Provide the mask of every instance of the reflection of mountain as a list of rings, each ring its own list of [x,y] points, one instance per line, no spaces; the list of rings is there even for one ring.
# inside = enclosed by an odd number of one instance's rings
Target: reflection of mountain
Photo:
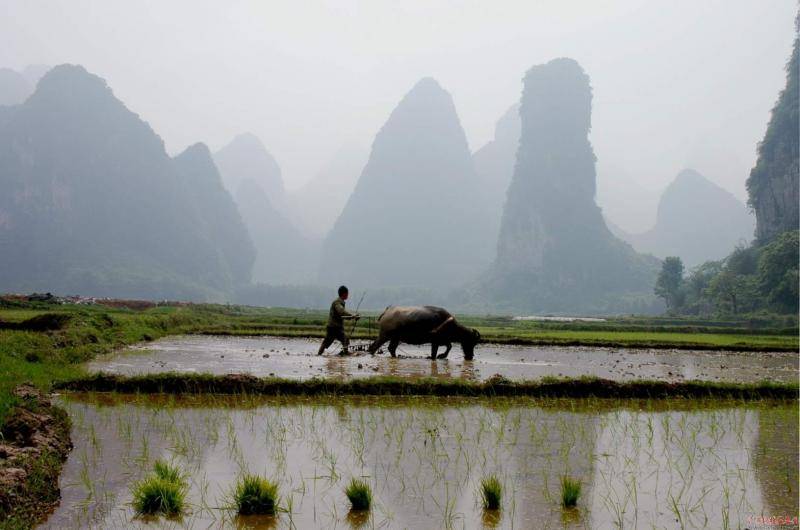
[[[726,517],[730,528],[745,528],[747,516],[761,513],[766,508],[751,458],[756,448],[759,410],[721,408],[691,411],[643,412],[620,410],[605,416],[596,442],[592,488],[584,503],[589,511],[591,528],[675,528],[676,520],[685,528],[725,527]]]
[[[800,510],[800,498],[798,494],[799,479],[797,451],[800,446],[800,437],[799,433],[800,419],[797,405],[770,407],[762,407],[758,409],[758,438],[754,456],[755,475],[763,493],[764,501],[764,515],[784,515],[798,514]]]
[[[655,226],[647,232],[636,234],[626,234],[621,236],[640,252],[650,253],[658,257],[679,256],[687,267],[698,265],[706,261],[723,259],[738,244],[747,244],[752,239],[754,230],[754,219],[743,204],[731,194],[693,170],[687,169],[680,172],[674,181],[665,190],[659,203]]]
[[[515,528],[558,528],[574,519],[577,524],[582,520],[579,515],[569,513],[566,519],[558,503],[560,498],[560,480],[565,474],[582,483],[582,498],[586,499],[592,495],[593,485],[596,481],[594,464],[596,439],[601,420],[596,411],[575,411],[563,406],[547,407],[522,407],[499,411],[512,425],[517,417],[524,419],[515,445],[503,445],[504,450],[512,452],[500,463],[498,471],[509,476],[510,483],[518,486],[508,491],[514,495],[515,509]],[[478,474],[486,471],[477,469]],[[580,528],[585,525],[575,524]]]

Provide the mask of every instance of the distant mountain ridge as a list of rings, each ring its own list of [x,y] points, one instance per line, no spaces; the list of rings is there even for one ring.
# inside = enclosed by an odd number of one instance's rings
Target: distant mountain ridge
[[[324,283],[350,283],[369,286],[450,287],[466,281],[488,264],[490,251],[485,219],[486,212],[481,203],[478,182],[465,136],[450,95],[433,78],[423,78],[405,95],[376,136],[369,159],[348,202],[325,241],[319,278]]]
[[[189,147],[174,159],[189,198],[202,225],[202,233],[208,237],[211,245],[217,252],[217,258],[229,272],[233,283],[239,285],[249,282],[256,257],[256,250],[240,213],[232,197],[223,186],[221,178],[208,147],[201,142]]]
[[[256,256],[253,268],[253,281],[275,285],[311,283],[315,277],[319,256],[320,241],[308,237],[298,229],[292,218],[292,210],[284,185],[280,166],[258,137],[249,132],[238,136],[214,155],[227,187],[231,190],[256,249]]]
[[[265,190],[255,180],[247,178],[241,181],[236,197],[236,202],[253,240],[257,252],[253,272],[253,281],[273,285],[296,285],[313,283],[318,265],[320,242],[307,237],[298,230],[295,225],[273,206]]]
[[[14,105],[22,103],[33,91],[34,86],[26,79],[24,75],[9,68],[0,68],[0,106]]]
[[[22,71],[18,71],[8,68],[0,68],[0,106],[4,106],[15,105],[23,103],[34,91],[38,82],[50,68],[49,66],[37,64],[38,65],[28,65]]]
[[[483,198],[484,206],[488,211],[489,230],[493,239],[491,247],[495,247],[507,193],[514,171],[521,130],[519,111],[519,103],[511,106],[498,121],[496,125],[494,138],[475,152],[472,156],[475,170],[480,180],[479,185]]]
[[[258,137],[251,133],[244,133],[237,136],[228,144],[214,154],[214,160],[219,169],[226,187],[232,195],[236,195],[242,182],[246,180],[252,180],[264,191],[274,207],[285,213],[286,201],[286,194],[280,166]]]
[[[342,146],[325,166],[300,188],[288,193],[290,216],[303,231],[313,237],[324,238],[330,230],[346,204],[366,163],[369,152],[367,147],[348,143]]]
[[[730,193],[707,179],[695,170],[685,169],[678,174],[675,179],[664,191],[659,202],[656,224],[649,231],[639,234],[626,234],[622,237],[639,251],[653,254],[658,257],[679,256],[687,267],[698,265],[706,261],[723,259],[738,244],[747,245],[754,236],[755,220],[744,205]]]
[[[79,66],[63,65],[51,69],[39,82],[36,90],[23,104],[0,108],[0,215],[0,291],[49,291],[90,295],[162,299],[224,300],[237,284],[249,282],[253,249],[236,213],[230,211],[230,198],[224,191],[205,147],[196,146],[174,160],[167,155],[162,141],[149,126],[117,99],[103,80]],[[225,211],[225,221],[207,219],[210,211]]]

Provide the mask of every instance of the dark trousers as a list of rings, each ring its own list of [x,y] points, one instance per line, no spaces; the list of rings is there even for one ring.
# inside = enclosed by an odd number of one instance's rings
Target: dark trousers
[[[323,340],[321,349],[323,350],[328,348],[335,340],[338,340],[343,346],[346,351],[349,345],[349,340],[346,335],[343,327],[326,327],[326,335]]]

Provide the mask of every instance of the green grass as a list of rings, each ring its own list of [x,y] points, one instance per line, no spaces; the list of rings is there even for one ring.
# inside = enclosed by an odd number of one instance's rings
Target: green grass
[[[352,478],[345,490],[346,495],[351,504],[351,509],[358,511],[369,510],[372,503],[372,491],[370,485],[365,481],[356,478]]]
[[[477,396],[588,397],[631,399],[658,399],[675,397],[690,398],[726,398],[743,400],[778,399],[798,399],[799,383],[775,383],[767,381],[758,383],[739,383],[692,381],[671,382],[646,380],[640,381],[613,381],[594,377],[564,378],[547,377],[534,381],[516,382],[501,378],[494,378],[481,382],[457,379],[427,378],[409,378],[390,376],[378,376],[347,380],[314,378],[306,380],[285,379],[272,377],[262,378],[238,374],[222,375],[182,373],[162,373],[132,376],[123,376],[112,374],[94,374],[78,379],[57,383],[56,388],[63,390],[155,394],[253,394],[286,396],[297,395],[308,396],[312,395]]]
[[[632,318],[614,318],[602,323],[519,321],[500,316],[459,316],[461,322],[480,331],[485,342],[537,345],[584,345],[591,346],[702,349],[729,349],[745,351],[767,351],[772,350],[797,351],[800,345],[796,318],[782,317],[761,320],[717,321],[684,319]],[[275,335],[291,337],[324,337],[327,314],[321,311],[304,311],[288,309],[263,309],[264,313],[248,313],[234,321],[221,321],[196,333],[244,336],[255,335]],[[366,339],[375,338],[377,313],[361,311],[365,317],[357,323],[351,338]],[[261,309],[249,308],[254,312]]]
[[[188,486],[184,476],[177,467],[160,461],[156,461],[153,473],[140,481],[136,482],[132,487],[133,499],[133,507],[137,514],[144,515],[152,515],[161,514],[172,516],[180,514],[183,510],[185,505]]]
[[[502,492],[503,488],[501,483],[495,475],[492,475],[481,480],[480,491],[483,507],[488,510],[497,510],[501,507],[502,499]]]
[[[233,503],[239,515],[274,515],[277,511],[279,502],[278,489],[278,485],[263,477],[250,474],[246,474],[238,480],[232,495]]]
[[[77,305],[11,301],[0,298],[0,427],[15,401],[11,395],[12,388],[21,381],[28,381],[45,391],[50,390],[52,381],[73,379],[85,375],[81,363],[120,347],[169,335],[189,333],[244,335],[269,334],[287,336],[318,337],[324,335],[326,311],[201,304],[167,305],[136,309],[98,305]],[[797,320],[786,317],[763,317],[737,321],[718,321],[664,318],[617,318],[598,323],[517,321],[504,316],[462,316],[461,321],[480,330],[486,342],[544,345],[578,345],[624,347],[678,348],[798,351]],[[354,339],[368,339],[376,336],[375,319],[378,313],[361,312],[372,317],[362,319],[355,328]]]
[[[563,476],[561,479],[561,500],[562,506],[566,508],[575,507],[580,496],[581,492],[581,485],[580,481],[571,478],[567,476]]]

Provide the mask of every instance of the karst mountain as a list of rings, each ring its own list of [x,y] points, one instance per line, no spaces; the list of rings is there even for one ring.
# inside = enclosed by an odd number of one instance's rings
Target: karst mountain
[[[375,138],[369,159],[345,207],[325,241],[319,277],[323,283],[347,283],[370,286],[447,288],[468,280],[489,264],[490,244],[487,228],[486,214],[467,141],[450,94],[431,78],[423,78],[409,91],[391,114]]]
[[[249,238],[234,210],[205,147],[195,146],[175,160],[166,153],[163,141],[144,120],[124,106],[102,79],[79,66],[63,65],[51,69],[39,82],[35,92],[22,104],[0,108],[0,248],[0,291],[30,292],[40,290],[87,295],[163,299],[223,300],[237,284],[249,282],[253,253]]]
[[[521,134],[513,176],[507,194],[497,246],[496,260],[483,288],[484,295],[498,306],[517,311],[592,312],[621,310],[640,296],[649,298],[658,265],[657,259],[636,253],[630,245],[611,234],[595,201],[596,186],[595,155],[588,137],[591,125],[592,93],[587,75],[575,60],[562,58],[530,69],[525,76],[520,110]]]

